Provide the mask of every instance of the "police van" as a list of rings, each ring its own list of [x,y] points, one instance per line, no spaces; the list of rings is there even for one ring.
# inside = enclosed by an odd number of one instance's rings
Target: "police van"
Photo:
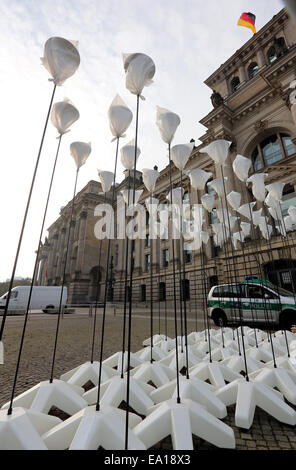
[[[289,291],[277,286],[266,280],[259,279],[243,280],[238,283],[224,284],[212,287],[209,293],[207,306],[209,315],[217,326],[225,326],[229,323],[238,323],[242,320],[243,323],[263,323],[268,327],[285,329],[290,330],[292,325],[296,325],[296,295]]]

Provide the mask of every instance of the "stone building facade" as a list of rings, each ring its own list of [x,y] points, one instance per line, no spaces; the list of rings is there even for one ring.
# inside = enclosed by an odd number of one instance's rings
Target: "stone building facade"
[[[201,153],[202,147],[217,139],[226,139],[232,142],[228,164],[223,173],[227,177],[226,192],[237,191],[242,194],[242,203],[252,200],[250,191],[233,175],[232,163],[238,153],[252,160],[252,169],[250,173],[259,172],[269,173],[266,184],[280,180],[285,183],[283,203],[284,215],[288,204],[296,204],[296,126],[290,110],[290,83],[296,79],[296,25],[284,8],[274,17],[206,80],[205,84],[213,90],[212,101],[213,109],[200,122],[207,130],[200,138],[201,144],[194,147],[186,169],[200,168],[213,173],[213,178],[221,177],[221,171],[205,153]],[[173,301],[172,248],[175,242],[176,264],[180,266],[180,257],[184,256],[186,271],[186,280],[178,284],[177,295],[180,299],[180,284],[190,306],[200,305],[204,286],[201,278],[205,275],[207,291],[212,284],[242,279],[248,274],[266,277],[288,289],[296,288],[296,267],[295,232],[291,232],[285,241],[275,229],[269,244],[254,232],[242,251],[241,244],[235,252],[229,243],[224,249],[215,248],[210,227],[215,220],[215,213],[207,214],[206,225],[210,235],[210,241],[204,249],[203,262],[199,251],[180,253],[178,241],[173,239],[149,241],[148,228],[146,240],[135,240],[133,247],[133,301],[143,306],[148,304],[150,296],[150,252],[152,248],[153,300],[167,303]],[[95,207],[104,200],[99,182],[91,181],[76,195],[74,220],[71,228],[70,255],[67,265],[66,278],[69,294],[69,304],[89,303],[95,300],[98,286],[102,300],[106,275],[106,239],[102,245],[101,260],[99,264],[99,241],[94,235],[94,227],[98,218],[94,214]],[[48,230],[48,236],[41,250],[38,283],[51,285],[60,284],[65,254],[65,236],[68,229],[71,201]],[[111,244],[111,262],[108,277],[108,298],[116,303],[124,301],[125,255],[125,240],[114,240]],[[179,170],[172,166],[173,183],[175,187],[182,185],[191,203],[197,203],[202,195],[190,190],[188,177],[184,175],[181,183]],[[168,194],[169,176],[169,166],[160,172],[154,195],[164,203]],[[148,195],[138,171],[135,185],[144,191],[139,202],[144,202]],[[128,174],[116,188],[116,194],[128,187]]]

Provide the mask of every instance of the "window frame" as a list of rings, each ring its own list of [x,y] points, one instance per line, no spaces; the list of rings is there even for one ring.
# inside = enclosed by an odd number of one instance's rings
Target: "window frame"
[[[290,155],[287,155],[284,144],[282,140],[283,137],[288,137],[291,139],[290,135],[284,132],[279,132],[278,130],[278,132],[271,134],[256,144],[256,145],[253,149],[251,156],[253,171],[256,172],[260,171],[266,168],[294,155],[295,155],[296,151],[295,144],[294,145],[294,153]],[[268,164],[265,162],[261,145],[265,140],[273,136],[276,136],[279,143],[281,155],[282,155],[282,158],[274,162]],[[258,152],[261,164],[261,168],[255,169],[253,156],[255,152],[256,149]]]

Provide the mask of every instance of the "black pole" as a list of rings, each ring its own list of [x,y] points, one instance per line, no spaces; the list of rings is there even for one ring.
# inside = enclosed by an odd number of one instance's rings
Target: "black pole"
[[[129,295],[130,299],[129,300],[128,328],[128,339],[127,372],[127,383],[126,406],[126,412],[125,435],[125,450],[128,450],[128,436],[129,414],[130,385],[130,363],[131,341],[132,313],[132,295],[133,273],[133,261],[132,250],[133,240],[130,240],[130,244],[131,248],[130,253],[131,253],[130,262],[130,272]],[[137,151],[138,133],[139,106],[139,95],[137,95],[136,116],[135,142],[134,168],[133,169],[133,189],[132,204],[135,205],[136,176]]]
[[[54,86],[52,94],[46,119],[41,140],[34,171],[28,198],[23,220],[22,226],[19,239],[16,253],[8,291],[7,296],[5,308],[3,313],[2,322],[0,330],[0,341],[2,340],[4,328],[7,316],[8,308],[11,295],[11,291],[13,286],[18,259],[23,237],[24,230],[26,223],[29,208],[30,204],[36,176],[39,164],[42,149],[47,128],[49,118],[55,93],[56,89],[56,84]]]
[[[93,330],[92,337],[91,358],[90,362],[93,363],[94,359],[94,352],[95,338],[96,328],[97,312],[99,296],[101,283],[100,275],[100,271],[99,270],[98,278],[96,293],[95,308],[94,315]],[[103,240],[101,237],[100,241],[99,252],[99,257],[98,266],[100,270],[101,267],[101,262],[102,244]],[[105,191],[104,198],[104,205],[106,202],[107,194]]]
[[[125,348],[126,326],[127,307],[127,303],[129,300],[127,296],[128,278],[128,256],[129,246],[128,239],[126,236],[125,243],[125,269],[124,292],[124,302],[123,325],[123,333],[122,340],[123,338],[122,349],[121,374],[121,377],[123,380],[124,376],[124,362]],[[130,171],[129,169],[128,176],[128,201],[127,206],[129,206],[130,200]],[[125,207],[125,211],[126,213],[126,209]],[[125,219],[126,221],[126,216]]]
[[[96,411],[100,411],[100,395],[101,383],[102,369],[103,351],[104,343],[105,325],[106,311],[107,299],[108,283],[109,265],[111,242],[111,235],[109,231],[108,245],[107,247],[106,270],[105,283],[103,312],[101,334],[100,357],[99,361],[100,363],[99,367],[98,388],[97,400],[96,407]],[[117,139],[115,162],[113,179],[112,198],[112,208],[114,203],[115,197],[115,189],[116,175],[118,154],[119,142],[119,138]],[[110,227],[111,231],[111,224],[113,221],[111,220]]]
[[[48,191],[47,199],[45,207],[41,229],[38,244],[32,278],[26,310],[20,345],[14,379],[12,390],[10,403],[8,411],[9,416],[12,412],[13,402],[18,375],[25,336],[27,323],[29,312],[32,294],[34,282],[37,271],[38,262],[41,244],[42,237],[48,208],[54,176],[60,148],[61,143],[62,135],[60,135],[53,167],[52,174]]]
[[[58,315],[56,329],[55,339],[53,352],[52,363],[50,378],[49,382],[52,383],[53,381],[54,370],[55,362],[58,337],[62,307],[63,293],[65,282],[66,271],[70,241],[70,239],[74,209],[76,193],[77,183],[79,171],[79,166],[76,171],[76,175],[75,180],[73,196],[71,208],[70,219],[68,233],[66,248],[65,259],[63,271],[61,290]]]

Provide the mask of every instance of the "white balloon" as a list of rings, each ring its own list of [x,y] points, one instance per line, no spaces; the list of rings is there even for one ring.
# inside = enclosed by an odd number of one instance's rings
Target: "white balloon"
[[[122,190],[120,191],[123,197],[124,201],[126,205],[137,204],[141,195],[143,192],[143,190],[135,190],[135,195],[133,189],[128,190],[128,189],[126,190]],[[134,200],[133,202],[133,198],[134,196]]]
[[[224,189],[223,178],[217,178],[207,183],[207,186],[213,188],[216,193],[217,193],[219,197],[223,197],[224,193]],[[224,177],[224,183],[227,182],[228,178],[226,177]]]
[[[280,201],[282,198],[283,191],[285,184],[285,183],[279,181],[268,185],[266,187],[267,190],[276,201]]]
[[[170,144],[174,137],[176,130],[179,125],[181,121],[178,115],[164,108],[157,106],[156,123],[159,129],[162,138],[165,143]]]
[[[288,209],[288,213],[291,218],[293,223],[296,224],[296,207],[294,206],[290,206]]]
[[[262,202],[265,200],[266,190],[265,184],[265,180],[268,175],[264,173],[259,173],[253,175],[247,179],[247,183],[251,182],[252,184],[252,192],[254,196],[258,201]]]
[[[80,54],[75,46],[79,44],[72,42],[60,37],[52,37],[47,40],[44,47],[44,55],[41,59],[43,65],[51,75],[55,85],[60,86],[70,77],[75,73],[80,63]]]
[[[183,171],[191,154],[194,144],[192,143],[188,143],[190,144],[183,144],[175,145],[171,150],[171,157],[176,167],[181,171]]]
[[[203,206],[208,212],[212,212],[213,208],[215,204],[215,195],[205,194],[201,197],[201,201]]]
[[[88,157],[91,152],[91,143],[79,142],[74,142],[70,144],[70,152],[72,157],[73,157],[76,164],[78,170],[82,165],[84,165]]]
[[[238,210],[241,204],[241,194],[237,192],[233,191],[227,195],[227,200],[230,205],[234,210]]]
[[[205,186],[207,182],[212,176],[212,172],[207,172],[201,169],[197,168],[198,169],[194,169],[187,172],[185,173],[189,176],[191,185],[193,189],[200,190],[204,190]]]
[[[260,226],[261,223],[263,223],[263,218],[265,221],[265,217],[262,216],[262,209],[257,210],[259,211],[253,211],[252,216],[252,218],[254,226]]]
[[[212,160],[218,165],[220,165],[224,166],[226,159],[227,159],[231,142],[221,139],[214,141],[207,146],[200,150],[200,153],[207,153]]]
[[[143,100],[144,98],[141,94],[144,87],[149,86],[153,83],[152,79],[155,73],[155,65],[152,59],[148,55],[141,53],[134,53],[130,54],[123,54],[123,58],[124,68],[126,75],[126,87],[132,94],[139,95]]]
[[[238,248],[238,241],[242,243],[244,242],[244,237],[243,233],[239,232],[235,232],[232,237],[233,244],[236,251]]]
[[[127,144],[121,148],[121,162],[125,169],[130,170],[134,169],[135,151],[135,139],[133,139]],[[137,146],[137,150],[136,161],[137,161],[141,152],[141,150]]]
[[[240,181],[244,182],[248,179],[248,174],[252,164],[251,160],[243,156],[238,154],[233,163],[233,170],[237,177]]]
[[[144,184],[147,190],[151,193],[153,192],[155,188],[156,182],[160,174],[157,170],[144,168],[142,171],[142,175]]]
[[[75,106],[65,97],[64,101],[55,103],[52,108],[51,115],[51,121],[53,125],[58,131],[61,136],[66,133],[71,125],[79,119],[79,112]]]
[[[109,192],[111,188],[112,184],[114,180],[114,173],[109,171],[99,170],[98,171],[98,175],[100,179],[103,191],[105,193]]]
[[[131,111],[124,102],[121,97],[117,94],[113,100],[109,108],[108,113],[109,123],[111,132],[114,137],[113,140],[118,138],[123,137],[131,122],[133,117],[133,115]]]
[[[252,219],[253,209],[256,204],[256,202],[250,202],[252,203],[248,203],[244,204],[238,208],[237,212],[238,212],[245,217],[250,220]]]
[[[243,232],[244,238],[246,238],[250,235],[251,229],[251,224],[246,222],[242,222],[240,223],[242,234]]]
[[[172,200],[172,204],[176,205],[179,207],[182,205],[183,201],[184,192],[184,188],[180,187],[172,189],[172,196],[170,191],[168,195],[167,196],[167,200],[171,202],[171,198]]]

